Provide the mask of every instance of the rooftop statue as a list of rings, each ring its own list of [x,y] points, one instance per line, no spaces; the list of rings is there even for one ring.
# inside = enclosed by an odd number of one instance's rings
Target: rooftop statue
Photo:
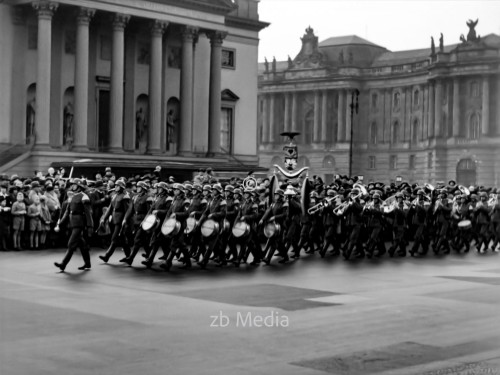
[[[467,41],[476,41],[480,38],[476,35],[475,27],[477,25],[478,21],[478,19],[475,20],[477,21],[473,21],[469,19],[466,23],[466,24],[469,28],[469,31],[467,35]]]
[[[313,29],[310,26],[304,30],[307,31],[301,39],[302,43],[302,47],[300,53],[294,58],[293,62],[295,66],[306,67],[316,67],[321,63],[323,59],[323,55],[319,52],[318,43],[318,37],[314,35]]]

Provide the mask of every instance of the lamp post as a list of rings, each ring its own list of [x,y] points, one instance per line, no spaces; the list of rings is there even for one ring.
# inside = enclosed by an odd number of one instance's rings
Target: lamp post
[[[356,89],[352,91],[351,96],[350,113],[351,119],[350,140],[349,166],[349,177],[352,177],[352,168],[353,148],[353,134],[354,122],[353,120],[354,116],[354,112],[358,113],[359,105],[359,95],[360,93],[358,89]]]

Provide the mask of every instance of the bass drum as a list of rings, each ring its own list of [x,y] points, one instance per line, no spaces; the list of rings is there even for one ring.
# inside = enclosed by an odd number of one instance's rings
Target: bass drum
[[[186,221],[186,226],[185,233],[188,234],[192,232],[198,223],[198,221],[193,217],[189,217]]]
[[[461,230],[467,230],[472,228],[472,224],[470,220],[463,220],[458,223],[458,228]]]
[[[234,224],[234,225],[232,229],[232,233],[234,237],[238,238],[242,237],[246,237],[250,232],[250,226],[244,221],[239,221]]]
[[[174,236],[178,234],[180,230],[181,226],[181,223],[174,218],[170,218],[166,220],[165,220],[162,226],[161,231],[163,235],[168,236]]]
[[[159,220],[155,214],[150,214],[146,216],[141,224],[141,227],[144,231],[149,232],[155,229],[159,223]]]
[[[206,219],[203,223],[201,227],[201,232],[203,237],[210,237],[213,235],[217,235],[219,232],[219,223],[211,219]]]
[[[265,226],[264,230],[264,234],[267,238],[271,238],[276,235],[279,235],[281,229],[279,224],[278,224],[274,222],[270,222]]]

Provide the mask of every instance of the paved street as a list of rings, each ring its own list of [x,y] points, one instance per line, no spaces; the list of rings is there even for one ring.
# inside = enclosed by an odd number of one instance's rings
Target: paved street
[[[120,265],[121,252],[115,253],[109,264],[104,264],[96,257],[104,251],[93,251],[91,271],[78,271],[77,267],[83,263],[79,254],[75,254],[65,273],[59,273],[52,263],[63,258],[61,250],[0,252],[0,375],[115,374],[285,374],[289,375],[352,374],[500,374],[500,255],[475,253],[439,257],[369,260],[346,262],[338,258],[304,257],[288,265],[254,266],[182,270],[174,266],[171,272],[147,269],[136,259],[134,268]]]

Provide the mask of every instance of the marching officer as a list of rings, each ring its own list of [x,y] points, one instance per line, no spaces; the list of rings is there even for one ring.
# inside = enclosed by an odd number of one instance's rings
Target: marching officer
[[[84,191],[86,187],[83,183],[81,179],[75,178],[72,183],[71,188],[73,195],[66,211],[59,224],[64,225],[68,220],[71,233],[68,243],[68,248],[61,263],[56,262],[53,264],[62,271],[64,271],[72,256],[74,251],[79,248],[85,264],[77,269],[82,270],[86,270],[91,268],[89,249],[84,237],[84,230],[87,229],[89,237],[93,232],[93,223],[90,199]]]

